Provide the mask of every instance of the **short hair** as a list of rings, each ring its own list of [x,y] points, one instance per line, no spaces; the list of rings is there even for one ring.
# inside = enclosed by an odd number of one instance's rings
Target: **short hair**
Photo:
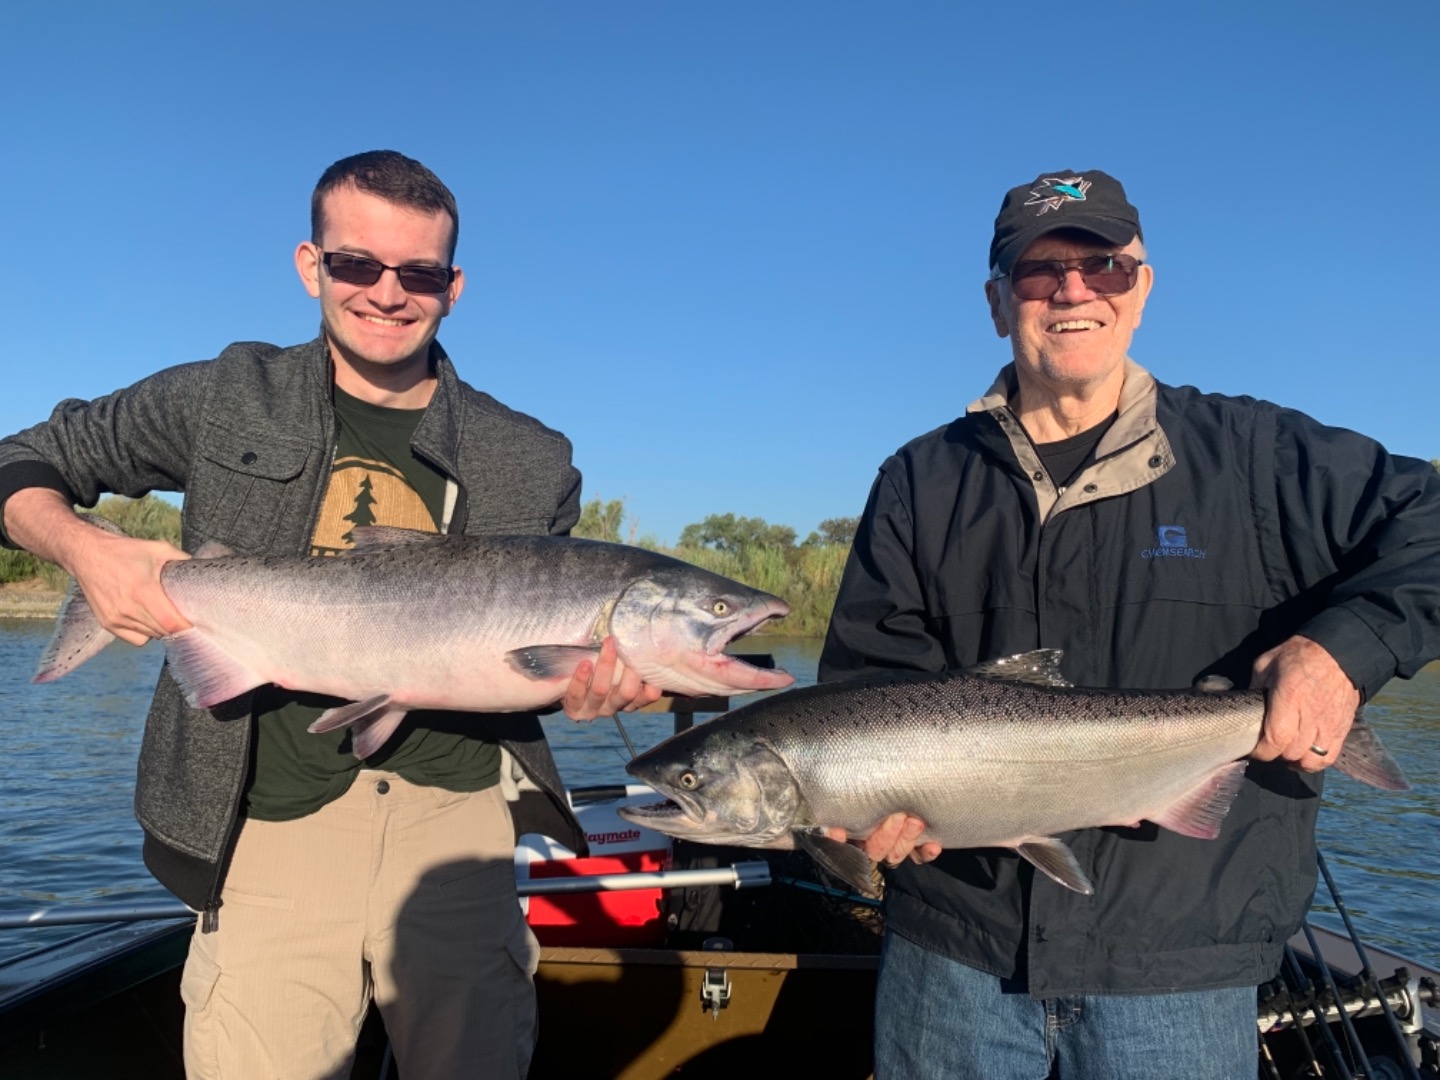
[[[377,150],[357,154],[338,160],[325,170],[312,193],[311,210],[312,243],[320,244],[325,225],[323,203],[329,193],[343,186],[350,186],[395,204],[430,214],[442,212],[448,214],[452,222],[449,258],[453,260],[459,229],[458,209],[453,194],[435,174],[421,163],[392,150]]]

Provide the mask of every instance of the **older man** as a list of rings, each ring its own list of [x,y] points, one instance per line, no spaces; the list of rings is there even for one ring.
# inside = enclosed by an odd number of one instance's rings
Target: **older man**
[[[1065,889],[1009,851],[914,848],[924,822],[897,814],[865,842],[868,853],[888,865],[887,932],[877,1003],[876,1077],[1156,1077],[1164,1060],[1183,1057],[1187,1077],[1237,1078],[1255,1075],[1255,986],[1277,974],[1284,944],[1306,913],[1315,884],[1314,826],[1325,767],[1335,761],[1361,700],[1440,655],[1440,482],[1427,462],[1392,456],[1373,441],[1268,403],[1163,385],[1127,356],[1153,283],[1137,212],[1116,179],[1097,171],[1049,173],[1009,191],[996,220],[985,292],[997,334],[1011,339],[1012,361],[962,418],[905,446],[880,467],[846,570],[820,665],[824,680],[885,668],[940,671],[1041,647],[1063,649],[1065,674],[1082,687],[1184,687],[1211,673],[1270,692],[1265,726],[1241,791],[1216,840],[1191,839],[1153,826],[1085,830],[1065,838],[1096,888],[1093,897]]]

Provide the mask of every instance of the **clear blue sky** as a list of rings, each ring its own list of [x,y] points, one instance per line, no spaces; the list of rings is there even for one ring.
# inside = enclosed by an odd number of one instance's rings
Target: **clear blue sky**
[[[823,518],[859,513],[878,464],[901,443],[958,415],[1010,356],[988,321],[981,290],[991,225],[1003,191],[1046,170],[1102,168],[1121,178],[1141,211],[1157,281],[1132,355],[1166,381],[1269,398],[1379,438],[1398,453],[1439,457],[1440,296],[1439,3],[994,4],[825,0],[534,0],[524,3],[57,3],[8,7],[0,63],[5,251],[0,274],[7,325],[0,433],[40,420],[60,398],[97,396],[171,363],[212,356],[234,339],[295,343],[314,336],[319,317],[292,270],[293,246],[308,234],[308,192],[329,162],[359,150],[394,147],[431,165],[459,197],[467,291],[440,335],[467,380],[571,436],[589,497],[625,498],[639,532],[674,541],[685,524],[726,510],[809,531]]]

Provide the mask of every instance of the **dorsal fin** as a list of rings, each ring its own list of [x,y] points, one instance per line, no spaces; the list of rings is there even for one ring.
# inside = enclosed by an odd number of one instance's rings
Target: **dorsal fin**
[[[346,553],[358,553],[399,546],[437,541],[445,539],[444,534],[435,533],[392,526],[358,526],[352,530],[350,536],[353,545]]]
[[[1235,684],[1229,679],[1219,674],[1208,674],[1197,679],[1192,688],[1201,693],[1224,693],[1233,690]]]
[[[194,552],[192,557],[196,559],[207,559],[233,556],[235,552],[226,545],[218,541],[211,539],[202,543],[198,549]]]
[[[965,670],[966,675],[1051,687],[1069,687],[1073,685],[1062,675],[1059,665],[1064,650],[1052,649],[1041,649],[983,662]]]

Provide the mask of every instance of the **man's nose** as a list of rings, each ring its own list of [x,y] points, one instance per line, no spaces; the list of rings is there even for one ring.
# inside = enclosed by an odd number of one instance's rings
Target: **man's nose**
[[[367,296],[380,307],[393,308],[402,306],[408,301],[408,295],[400,283],[397,272],[393,269],[387,268],[382,271],[380,278],[367,289]]]
[[[1080,303],[1093,299],[1096,295],[1085,282],[1080,267],[1066,267],[1059,286],[1053,298],[1058,302],[1070,304]]]

